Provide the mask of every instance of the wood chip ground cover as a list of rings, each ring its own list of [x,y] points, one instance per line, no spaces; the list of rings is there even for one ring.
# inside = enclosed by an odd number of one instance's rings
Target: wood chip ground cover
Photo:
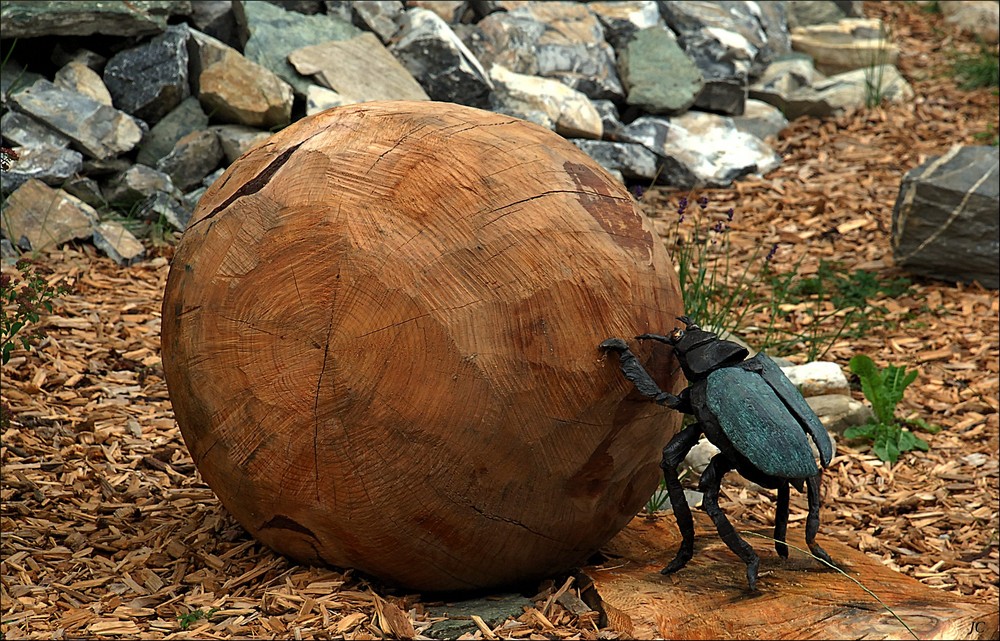
[[[5,638],[375,638],[420,635],[437,619],[427,599],[383,587],[350,573],[295,565],[253,541],[226,513],[196,472],[173,420],[159,358],[159,308],[168,266],[169,248],[158,258],[121,269],[86,245],[70,246],[41,259],[51,283],[69,286],[44,324],[49,336],[35,351],[17,351],[3,370],[2,395],[15,417],[2,436],[0,628]],[[998,603],[998,398],[1000,394],[1000,300],[995,290],[919,280],[905,297],[872,301],[888,309],[883,321],[864,336],[839,339],[825,358],[845,366],[853,354],[866,353],[879,363],[920,369],[918,381],[908,389],[900,410],[945,428],[930,437],[931,451],[905,454],[895,466],[880,461],[863,445],[841,443],[824,484],[825,505],[821,535],[840,540],[933,587]],[[868,14],[886,18],[901,46],[900,69],[916,88],[916,101],[857,112],[833,120],[797,120],[776,143],[785,163],[768,176],[705,192],[716,215],[735,208],[732,236],[737,260],[748,260],[755,248],[780,243],[773,268],[816,272],[820,259],[840,261],[845,270],[867,269],[887,278],[905,275],[894,268],[889,247],[890,213],[904,172],[955,144],[982,144],[976,135],[998,129],[997,97],[990,90],[960,91],[948,68],[950,51],[975,52],[974,45],[910,3],[865,3]],[[623,624],[599,629],[594,614],[581,605],[579,585],[541,586],[534,607],[492,627],[480,618],[468,638],[613,638],[626,634]],[[724,487],[724,509],[748,530],[773,523],[773,499],[729,476]],[[646,196],[647,209],[663,229],[672,224],[678,194],[655,189]],[[789,309],[780,321],[792,330],[808,321],[809,307]],[[792,527],[802,527],[806,505],[793,493]]]

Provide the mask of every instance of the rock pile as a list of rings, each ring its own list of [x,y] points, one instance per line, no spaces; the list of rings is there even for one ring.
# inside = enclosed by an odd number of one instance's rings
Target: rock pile
[[[682,187],[725,186],[747,174],[768,172],[781,162],[765,140],[801,114],[824,116],[865,103],[874,74],[886,81],[882,96],[905,101],[913,92],[891,65],[896,52],[877,22],[858,18],[857,2],[757,2],[727,3],[631,1],[615,2],[402,1],[229,1],[137,0],[127,3],[3,2],[2,135],[18,158],[3,175],[5,242],[33,250],[93,234],[99,245],[123,264],[141,258],[142,248],[129,231],[140,221],[163,223],[182,230],[204,188],[244,151],[293,121],[329,107],[371,100],[398,99],[457,102],[526,119],[565,135],[622,180]]]

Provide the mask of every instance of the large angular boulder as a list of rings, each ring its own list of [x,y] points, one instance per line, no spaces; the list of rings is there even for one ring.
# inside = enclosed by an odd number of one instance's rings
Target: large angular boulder
[[[161,32],[166,28],[169,17],[176,14],[190,14],[192,2],[185,0],[132,0],[128,2],[110,2],[97,0],[53,1],[27,1],[4,1],[0,7],[0,21],[3,25],[3,38],[23,38],[43,36],[84,36],[96,33],[123,37],[147,35]]]
[[[166,32],[141,45],[122,51],[110,58],[104,70],[104,81],[117,107],[152,124],[156,122],[189,95],[187,41],[189,33],[186,24],[168,27]]]
[[[1000,288],[998,269],[1000,262],[1000,184],[998,178],[1000,151],[992,146],[956,146],[942,156],[931,158],[905,175],[893,210],[892,225],[892,248],[897,264],[915,274],[945,280],[967,282],[977,281],[985,287],[995,289]]]

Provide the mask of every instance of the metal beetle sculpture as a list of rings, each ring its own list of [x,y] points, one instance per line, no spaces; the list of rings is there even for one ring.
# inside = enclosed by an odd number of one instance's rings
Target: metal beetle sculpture
[[[635,338],[659,341],[671,345],[690,385],[677,396],[661,390],[621,338],[610,338],[599,345],[600,350],[617,353],[623,374],[640,393],[660,404],[696,417],[696,421],[674,436],[663,450],[662,467],[668,493],[683,541],[674,559],[661,572],[668,575],[684,567],[693,555],[694,529],[691,514],[676,469],[702,434],[720,449],[700,477],[699,490],[704,493],[702,507],[712,519],[722,540],[747,566],[746,572],[750,590],[756,590],[759,558],[750,545],[739,536],[717,503],[722,476],[734,469],[751,482],[778,491],[774,533],[776,553],[787,559],[786,531],[789,514],[789,485],[793,483],[800,492],[806,485],[809,509],[806,524],[806,542],[814,555],[833,565],[829,555],[814,541],[819,527],[821,468],[817,466],[806,434],[815,442],[823,468],[829,464],[833,449],[825,428],[792,383],[772,360],[761,353],[747,360],[748,349],[702,329],[686,317],[679,317],[687,329],[675,329],[668,337],[648,333]]]

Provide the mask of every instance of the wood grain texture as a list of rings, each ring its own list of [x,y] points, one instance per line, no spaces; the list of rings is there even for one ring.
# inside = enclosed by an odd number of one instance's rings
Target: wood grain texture
[[[605,602],[624,614],[635,638],[716,639],[911,639],[915,638],[883,606],[854,582],[793,548],[787,561],[777,556],[772,541],[754,536],[744,536],[761,558],[759,590],[751,593],[746,586],[745,566],[719,539],[707,514],[695,513],[696,530],[695,555],[686,567],[667,577],[658,572],[671,559],[681,541],[672,515],[652,520],[636,518],[603,549],[614,557],[602,568],[585,568]],[[981,603],[926,586],[916,580],[879,564],[878,560],[841,543],[821,535],[817,539],[841,568],[873,592],[902,619],[919,639],[997,639],[997,613],[994,604]],[[806,551],[802,527],[789,532],[789,543]],[[771,531],[752,529],[768,537]]]
[[[547,130],[513,118],[445,103],[394,102],[353,105],[305,118],[244,155],[206,192],[173,258],[163,303],[163,363],[174,411],[195,463],[228,510],[259,540],[298,560],[359,568],[382,579],[424,590],[489,587],[549,575],[583,561],[631,520],[658,482],[660,450],[677,428],[678,417],[634,396],[613,359],[605,360],[595,346],[604,339],[672,328],[682,310],[674,270],[648,222],[623,187],[573,145]],[[678,389],[676,364],[663,346],[641,345],[639,355],[666,389]]]

